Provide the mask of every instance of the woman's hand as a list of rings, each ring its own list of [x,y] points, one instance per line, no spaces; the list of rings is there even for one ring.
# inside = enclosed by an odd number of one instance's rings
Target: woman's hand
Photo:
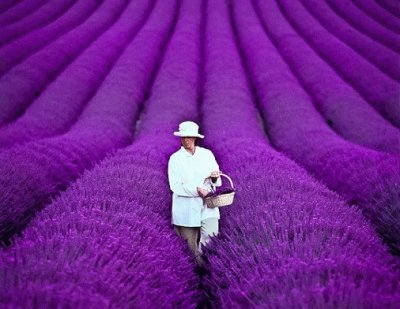
[[[216,182],[218,178],[219,176],[220,178],[221,172],[222,171],[215,171],[211,172],[211,173],[209,177],[211,178],[211,182],[213,183],[217,183]]]
[[[197,187],[197,191],[200,197],[204,198],[209,192],[209,191],[204,189],[200,187]]]
[[[223,173],[220,171],[215,171],[211,172],[211,173],[209,177],[215,178],[220,177],[220,175]]]

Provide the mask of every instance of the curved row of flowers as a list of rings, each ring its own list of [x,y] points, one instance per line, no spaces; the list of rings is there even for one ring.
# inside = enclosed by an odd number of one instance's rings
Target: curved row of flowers
[[[370,148],[400,154],[400,131],[375,111],[356,91],[337,75],[335,71],[316,54],[291,27],[280,11],[275,1],[256,1],[254,5],[265,31],[303,86],[313,98],[314,103],[327,122],[335,131],[348,140]]]
[[[55,1],[50,1],[40,8],[41,9],[12,24],[9,25],[2,28],[0,34],[0,46],[1,46],[26,34],[53,21],[69,10],[76,2],[81,0],[57,0]]]
[[[165,1],[157,5],[146,23],[118,60],[98,90],[96,94],[90,101],[78,120],[68,132],[62,135],[18,145],[0,153],[0,238],[5,239],[21,229],[27,223],[37,210],[41,208],[49,202],[51,197],[63,190],[85,170],[90,168],[109,153],[118,148],[124,147],[130,143],[132,138],[132,130],[138,115],[154,70],[159,60],[162,48],[166,43],[173,25],[176,6],[175,2]]]
[[[16,5],[11,8],[10,8],[5,12],[1,13],[0,18],[0,27],[17,21],[21,18],[25,17],[39,9],[44,5],[46,1],[44,0],[33,0],[31,1],[23,1],[16,3]]]
[[[375,0],[376,4],[377,3],[383,8],[389,12],[394,16],[398,18],[400,18],[400,6],[397,2],[397,4],[394,2],[390,0]]]
[[[250,75],[260,102],[260,108],[267,122],[269,135],[274,146],[302,165],[317,178],[322,180],[333,190],[339,193],[351,204],[356,204],[363,209],[364,213],[374,224],[376,228],[395,252],[400,252],[399,204],[390,202],[391,196],[400,194],[400,157],[367,149],[344,140],[334,133],[314,107],[311,99],[303,89],[264,32],[250,3],[238,1],[234,8],[235,24],[238,30],[239,43],[244,54]],[[389,207],[393,207],[388,215]]]
[[[366,149],[343,140],[330,129],[292,73],[297,66],[287,66],[267,36],[277,42],[280,35],[300,38],[288,27],[263,30],[250,0],[171,1],[141,2],[111,0],[103,2],[113,8],[88,19],[93,24],[83,23],[88,31],[72,31],[50,45],[23,63],[37,64],[41,83],[23,65],[14,70],[14,83],[19,82],[18,76],[30,75],[22,89],[44,94],[34,104],[41,101],[42,114],[52,91],[60,93],[75,84],[65,74],[79,74],[83,85],[69,99],[88,98],[72,108],[70,114],[58,115],[65,126],[54,134],[70,130],[63,135],[18,145],[0,153],[0,239],[7,241],[15,232],[23,232],[12,240],[13,246],[0,250],[0,305],[12,307],[56,306],[129,308],[136,307],[175,307],[194,308],[199,300],[199,288],[205,287],[210,305],[217,307],[394,307],[400,302],[399,263],[391,255],[359,208],[347,206],[345,201],[361,206],[396,254],[400,249],[398,182],[400,163],[398,157]],[[177,149],[180,140],[171,135],[180,121],[191,119],[200,122],[200,114],[207,144],[215,152],[223,171],[232,176],[238,189],[234,205],[221,211],[221,235],[213,239],[205,252],[206,264],[201,285],[193,272],[193,260],[185,242],[176,235],[170,225],[170,194],[166,175],[168,156]],[[97,60],[112,68],[94,68],[89,59],[108,37],[116,44]],[[272,144],[303,165],[313,174],[345,197],[346,201],[309,175],[305,169],[272,148],[263,132],[264,122]],[[362,110],[366,110],[364,101],[337,77],[325,82],[337,82]],[[135,5],[138,10],[135,16],[151,14],[146,23],[136,20],[129,25],[121,22]],[[63,59],[62,48],[72,53],[71,59],[55,61],[53,70],[46,56],[55,55]],[[85,47],[79,47],[70,33],[85,35]],[[136,36],[132,30],[113,32],[119,23],[140,30]],[[35,96],[28,97],[14,118],[27,108]],[[307,82],[299,66],[309,64],[298,61],[297,76]],[[330,93],[308,90],[317,98]],[[55,82],[63,82],[58,90],[52,81],[64,70]],[[73,61],[91,42],[96,42],[77,59]],[[345,135],[344,121],[335,115]],[[372,136],[376,148],[380,149],[377,136]],[[334,73],[326,66],[320,65],[329,75]],[[102,76],[85,73],[85,67]],[[122,37],[118,44],[110,33]],[[24,68],[24,74],[18,75],[18,68]],[[272,16],[278,7],[272,6]],[[200,52],[205,41],[205,53]]]
[[[126,6],[128,0],[108,0],[98,9],[83,23],[71,31],[60,37],[56,40],[11,69],[4,75],[0,77],[0,99],[2,103],[2,109],[0,109],[0,126],[10,122],[17,118],[45,88],[49,83],[55,79],[58,74],[100,35],[113,24]]]
[[[373,0],[353,0],[353,3],[359,8],[380,24],[390,30],[396,33],[400,33],[400,19],[395,17],[380,6]]]
[[[303,0],[301,1],[305,7],[320,23],[326,29],[335,36],[365,58],[383,72],[395,80],[400,82],[400,69],[398,66],[392,65],[398,60],[400,48],[397,49],[396,44],[400,45],[400,39],[396,38],[393,42],[392,47],[388,47],[349,24],[342,18],[343,14],[339,16],[325,1]],[[345,3],[346,11],[351,9],[351,1],[347,1],[347,5]],[[396,36],[394,33],[384,28],[389,37]],[[359,12],[361,19],[365,14]]]
[[[387,29],[379,23],[374,20],[359,10],[356,5],[353,4],[352,1],[343,2],[337,1],[327,0],[327,3],[331,8],[335,12],[356,29],[368,35],[375,40],[398,53],[400,53],[400,39],[398,35]]]
[[[0,74],[3,75],[10,69],[34,53],[64,34],[70,31],[86,20],[99,6],[99,0],[91,0],[89,1],[78,1],[67,11],[64,14],[48,25],[32,32],[20,38],[15,40],[0,48]]]
[[[221,234],[212,240],[205,250],[207,261],[203,283],[211,299],[211,308],[302,308],[395,306],[399,299],[400,286],[398,280],[400,274],[395,267],[395,259],[390,255],[372,227],[356,208],[349,208],[339,196],[308,175],[306,171],[283,155],[277,152],[267,143],[252,99],[251,85],[247,84],[246,78],[229,24],[229,17],[225,1],[210,1],[207,13],[204,98],[202,109],[204,133],[207,143],[212,146],[223,170],[235,180],[237,190],[234,205],[221,209]],[[249,33],[255,43],[263,37],[254,31],[257,27],[254,13],[244,8],[249,2],[240,0],[231,2],[237,14],[246,20],[246,27],[241,31]],[[256,67],[260,62],[255,57],[250,59]],[[273,56],[264,58],[271,62],[275,60]],[[270,71],[263,70],[265,75],[274,74]],[[252,124],[243,126],[243,122]]]
[[[282,12],[293,27],[316,52],[329,64],[356,90],[365,98],[365,100],[395,125],[400,127],[400,106],[398,103],[398,93],[399,83],[389,77],[380,71],[373,65],[345,44],[331,34],[317,22],[313,16],[307,11],[300,1],[291,1],[283,0],[277,2]]]
[[[3,13],[10,9],[18,3],[14,0],[5,0],[0,2],[0,13]]]
[[[14,145],[63,133],[74,123],[85,106],[109,72],[115,62],[132,39],[144,24],[154,4],[152,1],[133,1],[129,3],[120,17],[113,25],[85,50],[51,83],[45,88],[40,96],[31,104],[20,118],[6,126],[0,128],[0,149],[9,148]]]
[[[145,105],[134,143],[104,160],[90,171],[86,172],[58,198],[36,216],[11,248],[0,253],[0,285],[8,287],[0,291],[1,299],[5,299],[8,305],[27,306],[40,297],[42,305],[67,304],[79,308],[86,308],[91,305],[118,308],[145,307],[194,308],[199,300],[198,282],[193,269],[194,260],[186,242],[177,236],[171,226],[170,213],[171,196],[166,175],[168,157],[177,147],[179,140],[172,135],[177,123],[187,117],[193,118],[197,116],[200,50],[199,42],[202,1],[182,1],[179,16],[175,30],[151,89],[151,94]],[[162,19],[172,1],[158,1],[155,10],[164,15],[152,15],[155,21]],[[43,284],[59,289],[60,294],[52,296]],[[40,266],[43,262],[50,271],[43,274]],[[64,300],[62,294],[70,291],[70,299]],[[31,242],[36,244],[34,252],[29,250]],[[158,35],[159,30],[152,33],[148,32],[148,36]],[[15,283],[14,276],[25,279]]]

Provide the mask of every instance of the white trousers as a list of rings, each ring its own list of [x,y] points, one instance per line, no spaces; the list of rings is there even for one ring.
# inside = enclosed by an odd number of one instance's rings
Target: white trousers
[[[217,218],[208,218],[201,221],[200,236],[200,243],[198,249],[201,254],[202,252],[202,246],[204,246],[209,242],[211,237],[218,235],[219,223],[219,219]]]

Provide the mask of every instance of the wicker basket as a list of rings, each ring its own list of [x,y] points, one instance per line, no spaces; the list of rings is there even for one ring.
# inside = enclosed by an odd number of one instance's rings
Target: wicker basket
[[[211,208],[227,206],[231,205],[233,203],[235,192],[231,192],[231,193],[222,194],[217,196],[209,197],[207,197],[204,199],[207,206],[207,207]],[[225,177],[229,180],[231,188],[234,189],[233,183],[231,179],[228,175],[221,173],[220,175]],[[209,177],[208,177],[203,181],[206,182]]]

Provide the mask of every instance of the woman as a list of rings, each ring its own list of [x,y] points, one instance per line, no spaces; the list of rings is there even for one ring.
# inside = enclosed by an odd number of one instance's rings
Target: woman
[[[195,122],[189,121],[184,121],[179,126],[179,131],[173,134],[181,138],[181,148],[170,156],[168,164],[168,175],[170,188],[173,193],[172,200],[172,223],[176,232],[182,237],[187,240],[189,246],[199,262],[201,251],[198,245],[198,236],[200,231],[200,244],[205,245],[213,235],[218,235],[218,222],[220,215],[218,207],[214,208],[208,208],[204,202],[204,197],[210,192],[212,183],[215,186],[221,186],[221,181],[219,167],[212,152],[208,149],[198,146],[196,142],[198,138],[203,138],[205,137],[197,132],[199,127]]]

